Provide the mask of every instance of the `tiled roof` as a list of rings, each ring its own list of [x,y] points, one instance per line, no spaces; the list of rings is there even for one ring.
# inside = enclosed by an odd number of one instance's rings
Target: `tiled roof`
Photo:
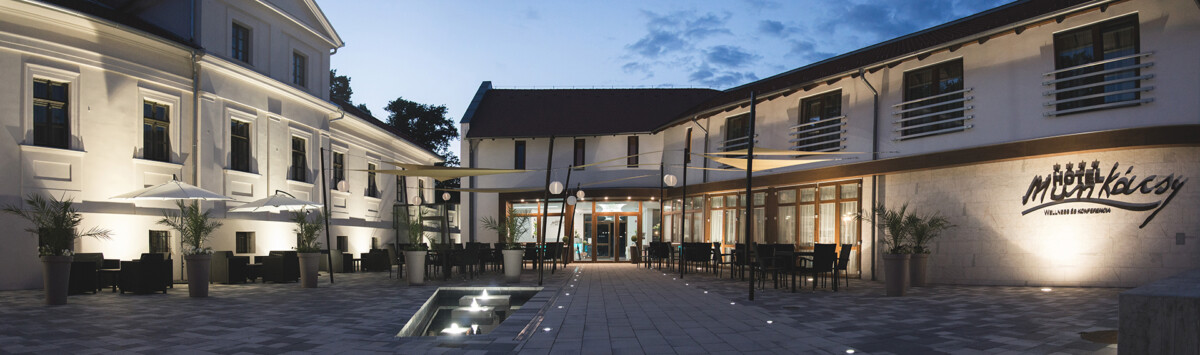
[[[1024,0],[1015,2],[928,29],[900,37],[747,84],[726,90],[720,95],[714,97],[676,117],[673,123],[682,122],[693,115],[736,102],[748,100],[752,90],[760,95],[775,92],[870,66],[875,66],[894,58],[900,57],[975,35],[1079,5],[1096,1],[1092,0]]]
[[[667,123],[684,111],[707,99],[721,93],[710,89],[552,89],[530,90],[493,89],[487,90],[470,120],[466,138],[577,136],[585,136],[649,132]]]
[[[199,45],[195,43],[190,39],[181,37],[156,25],[146,22],[138,17],[96,2],[79,0],[39,0],[46,3],[98,17],[110,21],[139,30],[149,33],[194,49],[202,49]]]

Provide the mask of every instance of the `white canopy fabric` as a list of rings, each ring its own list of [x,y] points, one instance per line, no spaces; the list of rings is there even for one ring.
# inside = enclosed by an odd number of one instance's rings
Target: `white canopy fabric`
[[[162,184],[149,187],[111,197],[110,199],[121,200],[231,200],[233,199],[180,181],[173,180]]]
[[[355,169],[359,171],[375,172],[377,173],[402,176],[430,177],[440,181],[470,176],[475,176],[529,172],[531,170],[515,169],[495,169],[431,166],[425,165],[388,162],[390,164],[403,168],[405,170],[393,169]]]
[[[786,156],[809,155],[843,155],[866,154],[863,152],[813,152],[765,148],[755,147],[755,156],[763,155],[764,156]],[[745,156],[748,150],[742,149],[738,150],[723,152],[713,152],[707,153],[707,155],[728,156]]]
[[[524,188],[436,188],[436,190],[443,191],[475,192],[486,193],[503,193],[524,192],[539,191],[545,189],[541,187],[526,187]]]
[[[268,197],[250,202],[229,210],[231,212],[271,212],[296,211],[321,208],[324,205],[313,202],[303,200],[278,193]]]
[[[769,159],[758,159],[754,159],[754,172],[774,169],[803,164],[834,160],[834,159],[813,158],[809,159],[789,159],[785,160]],[[743,170],[747,168],[747,159],[741,158],[733,158],[719,157],[704,155],[708,159],[727,165]]]

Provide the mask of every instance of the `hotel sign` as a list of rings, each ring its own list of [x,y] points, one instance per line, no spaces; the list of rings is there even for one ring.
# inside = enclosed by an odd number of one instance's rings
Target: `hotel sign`
[[[1021,212],[1022,216],[1042,209],[1044,214],[1049,216],[1060,215],[1110,213],[1112,208],[1139,212],[1152,211],[1138,227],[1142,228],[1148,223],[1164,208],[1168,205],[1188,179],[1173,173],[1164,177],[1157,175],[1151,175],[1140,178],[1134,173],[1134,166],[1129,166],[1123,173],[1119,171],[1119,163],[1114,163],[1106,176],[1101,175],[1100,161],[1093,161],[1089,169],[1084,162],[1080,162],[1077,167],[1071,163],[1067,163],[1064,170],[1058,163],[1053,166],[1053,172],[1044,176],[1039,175],[1034,177],[1022,199],[1022,205],[1037,204]],[[1087,208],[1078,208],[1075,204],[1089,204]],[[1048,196],[1050,201],[1046,202]]]

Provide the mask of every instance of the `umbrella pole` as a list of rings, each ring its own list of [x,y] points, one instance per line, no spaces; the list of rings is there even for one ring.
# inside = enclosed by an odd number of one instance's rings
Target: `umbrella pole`
[[[325,225],[326,243],[326,248],[329,252],[327,254],[327,261],[329,266],[328,270],[331,284],[335,283],[333,273],[334,267],[332,257],[333,248],[331,248],[330,239],[329,220],[330,216],[329,199],[329,186],[326,178],[325,159],[325,147],[320,147],[321,152],[320,156],[321,164],[321,178],[323,206],[324,212],[323,220]]]
[[[753,166],[755,142],[755,122],[756,92],[750,91],[750,102],[748,138],[747,155],[746,165],[745,200],[743,207],[745,222],[745,244],[747,249],[751,248],[754,242],[752,232],[754,223],[752,210],[754,205],[753,200],[752,184],[753,180]],[[748,299],[753,302],[755,295],[754,288],[755,276],[752,271],[748,288]],[[760,255],[757,257],[764,257]]]

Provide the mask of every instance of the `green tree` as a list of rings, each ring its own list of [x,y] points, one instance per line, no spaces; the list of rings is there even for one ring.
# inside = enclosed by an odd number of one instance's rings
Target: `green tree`
[[[336,69],[330,71],[330,100],[337,102],[344,102],[352,105],[359,110],[372,116],[372,114],[368,107],[364,104],[360,104],[354,105],[352,100],[353,90],[350,85],[351,79],[347,76],[341,75],[337,75]]]
[[[429,147],[445,161],[444,166],[460,166],[460,159],[448,149],[451,141],[458,138],[458,131],[453,121],[446,117],[447,109],[445,105],[429,105],[406,100],[401,97],[390,102],[385,108],[389,113],[388,123],[413,139],[414,143]],[[437,181],[436,188],[456,188],[460,186],[458,179],[443,181]]]

